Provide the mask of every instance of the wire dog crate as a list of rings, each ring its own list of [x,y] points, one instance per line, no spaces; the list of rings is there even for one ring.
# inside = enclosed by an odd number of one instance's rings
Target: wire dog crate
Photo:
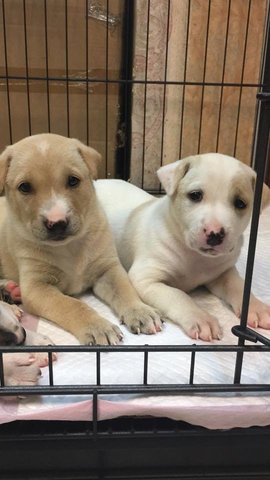
[[[245,89],[251,89],[257,97],[256,110],[256,128],[253,134],[253,161],[257,176],[242,309],[241,323],[232,330],[239,339],[238,345],[142,346],[90,347],[83,346],[5,347],[0,348],[0,396],[73,395],[77,394],[92,396],[92,422],[18,422],[1,426],[0,433],[2,478],[63,478],[67,479],[132,478],[269,478],[268,456],[270,439],[269,427],[228,431],[212,431],[167,419],[143,418],[122,418],[99,422],[99,400],[102,395],[135,394],[167,394],[180,395],[212,392],[270,392],[270,384],[246,384],[241,382],[242,363],[245,353],[260,352],[267,356],[270,351],[270,340],[246,326],[256,245],[262,188],[267,166],[270,123],[270,53],[269,14],[266,22],[263,58],[260,82],[244,83],[244,74],[252,9],[256,0],[247,0],[240,82],[226,82],[225,68],[230,15],[235,0],[226,0],[227,12],[225,27],[224,53],[220,82],[207,80],[207,56],[210,39],[211,9],[216,5],[213,0],[207,1],[205,38],[201,80],[188,80],[188,44],[190,20],[195,0],[185,2],[187,10],[186,42],[184,48],[183,76],[181,80],[170,79],[168,72],[171,11],[176,2],[166,0],[164,4],[167,10],[164,55],[164,78],[149,79],[149,59],[151,0],[146,1],[146,52],[143,70],[144,78],[134,78],[133,59],[136,52],[134,41],[134,21],[136,2],[123,0],[121,14],[110,14],[111,0],[103,2],[82,1],[77,3],[83,9],[85,26],[84,73],[80,75],[70,70],[70,0],[61,1],[60,7],[63,17],[64,73],[51,72],[49,63],[50,53],[48,30],[49,11],[56,7],[55,1],[43,0],[44,60],[43,75],[30,66],[28,36],[30,6],[37,1],[18,0],[15,4],[21,8],[24,74],[16,70],[9,59],[9,37],[7,25],[7,13],[11,3],[1,0],[3,68],[0,75],[6,115],[3,119],[3,142],[12,143],[21,134],[14,119],[15,90],[19,88],[25,107],[24,135],[45,131],[55,131],[69,136],[76,134],[71,112],[72,89],[78,89],[79,105],[84,105],[84,129],[80,139],[97,147],[102,146],[104,158],[101,175],[130,179],[151,192],[160,193],[159,185],[150,178],[155,168],[166,161],[165,131],[167,127],[166,101],[171,87],[181,88],[181,104],[177,148],[179,157],[190,148],[185,143],[185,111],[190,107],[185,102],[188,88],[199,87],[201,94],[197,131],[196,153],[203,150],[202,134],[204,127],[204,100],[208,87],[220,88],[217,112],[215,151],[222,147],[222,105],[225,89],[239,88],[235,129],[230,153],[236,155],[239,148],[241,101]],[[23,387],[5,387],[3,354],[14,351],[48,352],[49,384],[45,386]],[[94,352],[96,359],[96,383],[89,385],[56,385],[54,379],[53,352],[78,352]],[[101,381],[101,354],[112,351],[117,352],[141,353],[144,358],[140,384],[107,385]],[[190,368],[189,381],[184,384],[151,384],[148,378],[148,361],[153,352],[190,352]],[[197,352],[236,352],[234,380],[231,384],[198,384],[194,379]],[[153,165],[148,164],[149,152],[153,152],[147,138],[149,90],[153,87],[161,89],[162,100],[158,115],[160,138]],[[105,67],[103,71],[89,72],[89,18],[103,24],[104,57]],[[122,41],[118,75],[110,74],[109,33],[120,24]],[[99,93],[104,100],[102,138],[92,129],[93,115],[90,106],[92,89],[101,89]],[[53,112],[54,90],[61,87],[64,93],[65,123],[59,132],[56,127],[57,113]],[[34,95],[38,84],[43,87],[44,115],[40,126],[33,111]],[[139,121],[132,115],[143,103],[139,140],[141,147],[136,152],[136,138],[132,137]],[[118,100],[112,104],[109,99],[111,91]],[[246,459],[255,453],[257,458],[247,464]],[[114,113],[114,127],[110,129],[112,109]],[[253,341],[257,345],[246,345],[246,341]]]

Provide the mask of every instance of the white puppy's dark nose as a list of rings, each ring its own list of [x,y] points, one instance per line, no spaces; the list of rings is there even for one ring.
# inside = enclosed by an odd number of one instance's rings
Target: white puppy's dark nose
[[[209,232],[206,231],[207,240],[206,241],[207,245],[211,246],[212,247],[219,245],[222,243],[225,236],[225,231],[223,227],[217,231],[213,231],[213,230]]]
[[[68,225],[69,224],[68,219],[64,220],[60,220],[55,222],[53,222],[47,219],[45,219],[44,222],[44,224],[48,232],[51,237],[55,237],[64,236],[66,232]]]

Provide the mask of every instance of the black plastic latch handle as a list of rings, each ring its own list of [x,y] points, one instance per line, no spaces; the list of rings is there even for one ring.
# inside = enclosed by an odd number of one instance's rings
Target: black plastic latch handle
[[[232,333],[239,338],[255,343],[259,342],[267,346],[270,346],[270,339],[247,327],[242,327],[239,325],[235,325],[237,326],[232,327]]]

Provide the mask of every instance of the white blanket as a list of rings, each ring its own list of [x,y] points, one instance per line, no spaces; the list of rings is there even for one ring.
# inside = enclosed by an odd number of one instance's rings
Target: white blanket
[[[270,425],[270,394],[247,394],[166,395],[153,396],[141,395],[107,395],[99,398],[98,411],[98,419],[106,419],[126,415],[141,415],[164,416],[209,428],[221,428],[244,427],[256,425]],[[41,396],[19,399],[0,399],[0,422],[4,423],[15,420],[30,419],[67,420],[92,420],[92,396]],[[135,384],[142,383],[143,354],[139,353],[112,352],[101,354],[101,384]],[[95,384],[96,378],[95,365],[95,355],[91,353],[60,353],[54,365],[54,380],[57,385]],[[149,353],[149,383],[160,384],[188,383],[190,362],[190,353]],[[196,354],[194,383],[232,383],[235,363],[235,353],[209,352]],[[270,207],[261,216],[254,273],[253,292],[265,302],[270,303]],[[124,345],[180,345],[195,344],[176,326],[168,322],[162,332],[152,336],[131,334],[125,327],[121,326],[124,334]],[[224,331],[224,336],[221,342],[214,343],[237,344],[237,340],[231,332],[231,327],[239,322],[233,313],[218,299],[204,290],[199,290],[192,295],[205,308],[218,317]],[[242,383],[270,383],[270,353],[245,353],[242,376]],[[36,326],[37,330],[51,337],[57,344],[66,345],[79,344],[74,337],[51,323],[26,315],[25,321]],[[113,322],[119,322],[108,307],[103,304],[92,295],[86,295],[81,298]],[[244,248],[238,263],[238,269],[244,277],[248,238],[246,231]],[[40,384],[48,385],[48,370],[44,369]],[[268,332],[260,330],[263,335],[270,336]],[[199,340],[197,344],[206,344]]]

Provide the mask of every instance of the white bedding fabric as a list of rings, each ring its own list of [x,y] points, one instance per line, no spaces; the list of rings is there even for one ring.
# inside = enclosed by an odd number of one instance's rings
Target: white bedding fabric
[[[173,396],[119,395],[104,396],[99,399],[98,414],[99,419],[114,418],[123,415],[141,415],[164,416],[213,429],[225,429],[235,427],[264,426],[270,424],[270,394],[252,394],[214,394]],[[0,423],[23,419],[70,420],[92,420],[92,396],[39,396],[22,399],[0,399]],[[142,371],[143,355],[139,353],[116,353],[101,353],[101,365],[102,371],[101,382],[107,384],[142,383]],[[95,355],[91,353],[60,353],[54,365],[54,384],[95,384]],[[149,383],[188,383],[190,360],[190,353],[149,353]],[[270,303],[270,207],[261,216],[254,272],[253,292],[265,302]],[[234,372],[235,353],[196,353],[196,361],[194,383],[231,383]],[[162,332],[152,336],[131,334],[125,327],[121,327],[124,334],[124,344],[135,345],[178,345],[195,343],[176,326],[167,322]],[[205,308],[218,317],[224,331],[224,336],[220,344],[236,344],[237,340],[231,332],[231,327],[239,321],[230,310],[217,298],[202,289],[192,295]],[[270,383],[270,353],[249,353],[244,356],[242,383]],[[41,319],[36,321],[37,330],[51,337],[57,345],[79,344],[73,336],[50,323]],[[117,319],[109,309],[92,295],[84,295],[83,300],[90,304],[112,322],[118,323]],[[238,264],[239,271],[244,277],[248,237],[246,232],[244,246]],[[40,384],[48,384],[48,369],[44,368]],[[26,316],[26,322],[35,323],[35,319]],[[270,337],[270,332],[259,330],[263,334]]]

